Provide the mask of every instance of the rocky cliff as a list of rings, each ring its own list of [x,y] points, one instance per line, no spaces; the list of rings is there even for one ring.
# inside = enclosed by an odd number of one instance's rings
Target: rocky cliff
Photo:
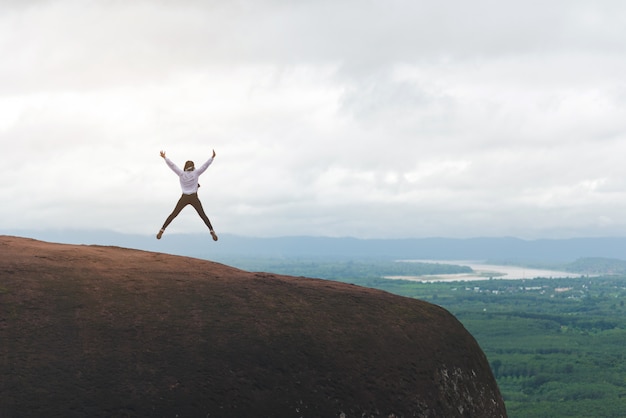
[[[62,245],[0,235],[0,417],[82,417],[87,416],[222,417],[506,417],[504,404],[486,358],[475,340],[451,314],[439,307],[425,302],[337,282],[244,271],[210,261],[114,247]]]

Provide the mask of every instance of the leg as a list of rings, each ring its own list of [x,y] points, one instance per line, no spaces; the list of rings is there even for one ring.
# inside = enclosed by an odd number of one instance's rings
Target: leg
[[[205,213],[202,205],[196,194],[194,194],[195,198],[189,203],[192,205],[199,215],[209,229],[213,238],[214,241],[217,241],[217,236],[214,231],[210,221],[208,217]]]
[[[164,223],[161,229],[157,235],[157,239],[160,239],[164,231],[167,227],[173,220],[182,210],[184,207],[190,203],[186,195],[183,194],[177,203],[173,211],[168,217]]]

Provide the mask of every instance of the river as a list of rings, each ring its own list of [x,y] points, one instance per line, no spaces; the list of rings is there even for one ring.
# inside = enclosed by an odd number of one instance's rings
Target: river
[[[516,266],[487,264],[480,261],[458,260],[400,260],[397,262],[415,262],[430,263],[449,264],[467,266],[474,271],[470,273],[450,274],[433,275],[425,276],[387,276],[384,278],[417,281],[426,283],[431,282],[458,281],[472,281],[493,279],[512,280],[542,278],[565,278],[580,277],[581,273],[576,273],[552,270],[529,268]]]

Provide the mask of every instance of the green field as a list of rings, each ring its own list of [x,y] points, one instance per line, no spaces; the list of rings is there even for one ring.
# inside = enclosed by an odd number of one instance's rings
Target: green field
[[[337,280],[380,289],[404,296],[428,301],[444,307],[456,316],[477,340],[487,356],[504,398],[510,418],[533,417],[626,417],[626,275],[590,277],[563,279],[490,280],[466,282],[422,283],[403,280],[389,280],[381,277],[396,274],[389,271],[390,262],[380,261],[359,262],[284,260],[248,260],[239,264],[244,268]],[[433,274],[432,266],[422,266],[425,274]],[[454,268],[442,267],[448,272]],[[403,274],[414,275],[416,271]]]
[[[453,313],[475,337],[487,355],[505,400],[510,417],[626,417],[626,365],[624,361],[626,338],[626,277],[597,277],[584,279],[541,279],[512,281],[496,280],[466,283],[429,284],[395,283],[391,286],[383,282],[369,284],[396,293],[429,301],[444,307]]]

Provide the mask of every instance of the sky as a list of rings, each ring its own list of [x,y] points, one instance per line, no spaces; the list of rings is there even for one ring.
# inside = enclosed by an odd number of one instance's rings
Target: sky
[[[626,2],[602,0],[503,1],[347,0],[133,0],[4,0],[0,8],[0,229],[97,229],[136,234],[155,234],[181,195],[177,177],[158,155],[161,149],[180,167],[189,159],[201,165],[215,149],[216,159],[201,178],[200,199],[217,232],[262,237],[299,235],[386,238],[513,236],[528,239],[626,235]],[[196,233],[207,229],[190,206],[170,226],[167,233]]]

